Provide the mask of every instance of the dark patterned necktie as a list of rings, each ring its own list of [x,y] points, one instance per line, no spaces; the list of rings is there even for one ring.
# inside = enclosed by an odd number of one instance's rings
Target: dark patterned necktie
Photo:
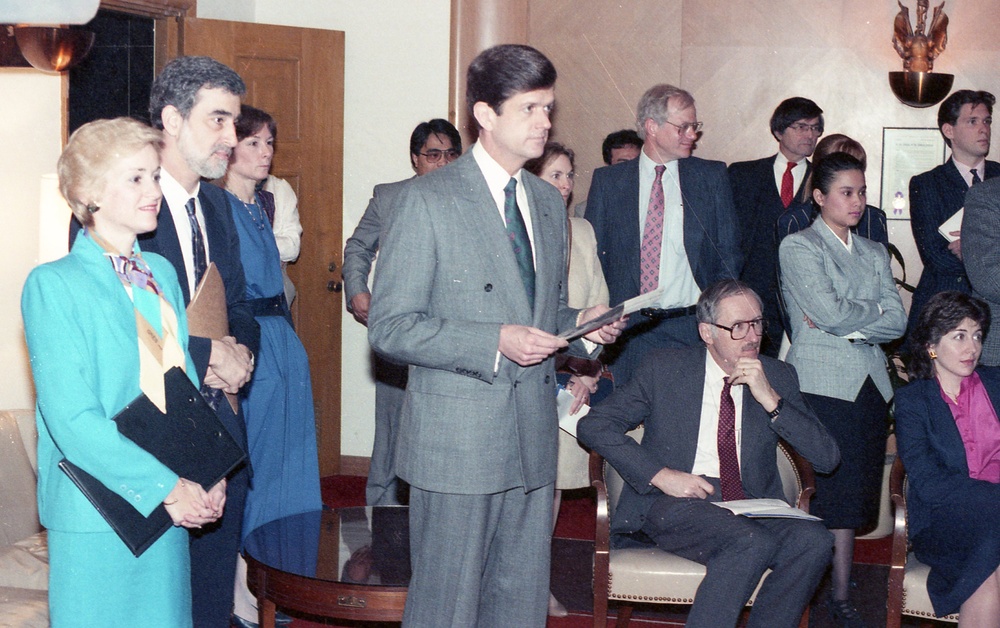
[[[640,252],[640,293],[644,294],[655,290],[658,286],[661,256],[665,206],[665,198],[661,180],[667,166],[660,164],[655,167],[655,176],[651,189],[649,204],[644,226]]]
[[[507,232],[517,263],[522,282],[525,289],[529,304],[533,309],[535,288],[535,274],[533,262],[531,245],[524,220],[517,204],[516,195],[517,180],[512,177],[505,188],[504,214]]]
[[[975,185],[982,182],[982,180],[979,175],[976,168],[970,169],[972,177],[972,184],[970,185]]]
[[[745,498],[742,486],[735,435],[735,404],[731,395],[731,386],[729,378],[725,378],[720,401],[720,410],[717,440],[722,501],[740,500]]]
[[[188,216],[192,234],[192,251],[194,271],[195,287],[197,287],[207,269],[207,257],[202,232],[196,214],[195,200],[192,196],[186,203],[185,208]]]

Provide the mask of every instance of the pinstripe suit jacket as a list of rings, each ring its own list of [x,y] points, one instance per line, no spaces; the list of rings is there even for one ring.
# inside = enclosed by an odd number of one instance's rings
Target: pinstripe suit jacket
[[[891,273],[888,253],[884,247],[865,238],[853,237],[850,252],[821,219],[817,218],[809,228],[789,236],[782,241],[779,250],[782,290],[792,326],[791,347],[786,359],[798,370],[802,391],[850,401],[854,400],[867,377],[871,377],[885,399],[892,398],[892,390],[886,369],[886,357],[877,344],[900,338],[905,329],[906,316]],[[872,344],[853,343],[841,337],[856,331],[862,333]],[[815,324],[814,328],[805,321],[805,316]]]

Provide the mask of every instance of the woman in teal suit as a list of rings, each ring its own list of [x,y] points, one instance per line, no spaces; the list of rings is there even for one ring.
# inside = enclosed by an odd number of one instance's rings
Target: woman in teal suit
[[[164,371],[175,366],[183,368],[195,384],[197,377],[187,349],[188,335],[180,288],[172,265],[155,254],[141,255],[135,236],[155,228],[161,195],[158,182],[160,133],[134,120],[123,118],[88,123],[73,134],[58,163],[60,190],[85,228],[85,237],[77,237],[69,255],[31,271],[22,294],[22,312],[37,397],[39,511],[42,524],[48,529],[50,564],[49,599],[52,626],[135,626],[173,628],[192,625],[188,533],[175,526],[139,557],[135,557],[86,498],[57,466],[65,458],[102,482],[147,516],[162,502],[176,526],[199,527],[220,517],[225,501],[224,481],[208,490],[178,476],[144,450],[119,434],[111,418],[142,392],[162,407]]]
[[[841,453],[841,465],[830,475],[817,475],[817,492],[810,511],[821,517],[834,534],[833,587],[829,608],[838,626],[863,626],[848,598],[855,531],[871,523],[877,516],[885,449],[887,404],[893,393],[886,369],[886,359],[879,345],[902,336],[907,319],[892,276],[885,247],[851,232],[866,210],[866,187],[863,163],[846,153],[835,152],[818,161],[814,166],[812,199],[820,215],[809,227],[785,238],[779,246],[781,285],[792,329],[791,347],[786,360],[798,370],[802,391],[823,425],[836,437]]]

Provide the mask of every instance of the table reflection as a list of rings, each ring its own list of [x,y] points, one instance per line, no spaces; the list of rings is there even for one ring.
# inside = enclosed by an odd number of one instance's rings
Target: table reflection
[[[287,517],[268,523],[256,529],[246,538],[245,551],[257,561],[280,571],[322,581],[387,586],[407,586],[410,578],[408,508],[404,506],[379,506],[313,511]]]

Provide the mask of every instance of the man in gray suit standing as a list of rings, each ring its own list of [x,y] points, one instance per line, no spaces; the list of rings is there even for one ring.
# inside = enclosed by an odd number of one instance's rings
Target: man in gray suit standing
[[[439,118],[417,124],[410,137],[410,160],[416,175],[401,181],[375,186],[372,197],[356,229],[345,245],[342,273],[344,281],[348,310],[359,323],[367,326],[371,297],[368,285],[368,277],[379,247],[380,236],[386,231],[393,209],[393,204],[404,187],[416,177],[424,175],[455,160],[462,152],[461,136],[455,127],[446,120]],[[394,462],[395,440],[407,377],[407,367],[387,360],[373,352],[372,357],[375,382],[375,434],[366,488],[366,502],[368,506],[399,505],[403,499],[399,493],[399,485]]]
[[[566,306],[565,266],[567,233],[565,205],[554,187],[521,169],[525,161],[541,155],[549,133],[556,72],[548,58],[524,45],[502,45],[483,51],[470,65],[467,76],[467,105],[479,128],[479,141],[460,159],[408,184],[397,200],[376,271],[368,335],[373,348],[393,360],[411,365],[397,444],[397,474],[410,484],[410,525],[412,576],[404,617],[407,626],[545,626],[549,593],[549,559],[557,446],[556,393],[552,354],[568,345],[557,334],[608,310],[604,305],[581,311]],[[622,326],[616,322],[586,335],[591,342],[611,342]],[[593,357],[597,349],[579,340],[568,347],[572,354]]]
[[[821,472],[829,472],[839,463],[839,446],[802,398],[793,366],[758,354],[765,325],[759,297],[747,285],[732,279],[715,283],[702,294],[697,303],[698,332],[705,345],[681,349],[663,349],[649,353],[629,382],[585,416],[578,425],[578,438],[606,458],[626,481],[611,528],[616,543],[643,541],[706,566],[707,572],[686,621],[689,628],[732,627],[766,569],[772,569],[755,601],[748,627],[795,627],[829,563],[834,539],[821,523],[795,519],[749,519],[710,503],[748,498],[784,498],[775,458],[778,439],[782,437]],[[641,445],[626,434],[644,422],[645,430]]]

